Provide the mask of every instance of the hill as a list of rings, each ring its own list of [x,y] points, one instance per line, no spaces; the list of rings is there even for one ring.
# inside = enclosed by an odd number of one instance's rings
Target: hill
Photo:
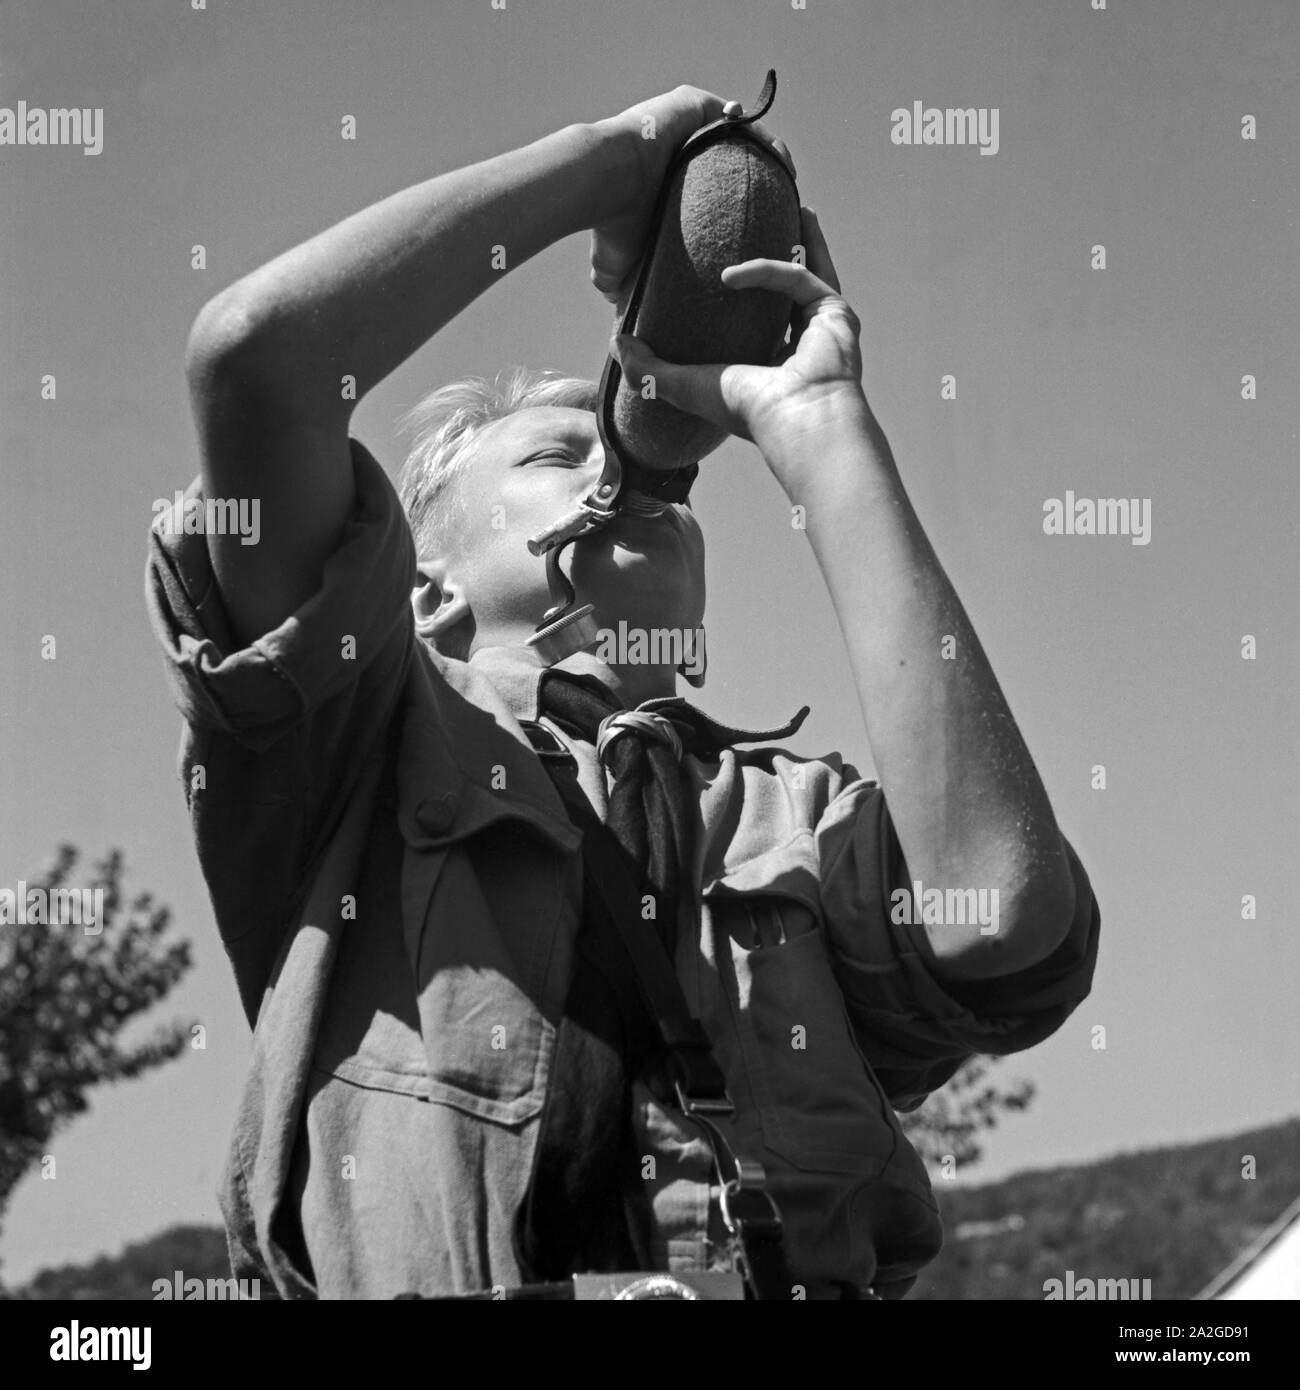
[[[10,1298],[50,1300],[153,1300],[153,1282],[166,1277],[170,1282],[178,1269],[186,1278],[229,1278],[231,1273],[224,1231],[219,1227],[199,1225],[172,1226],[148,1240],[127,1246],[119,1256],[103,1256],[84,1266],[68,1265],[43,1271],[22,1288],[9,1291]]]
[[[1076,1278],[1150,1279],[1153,1299],[1191,1299],[1300,1195],[1300,1119],[1230,1137],[1122,1155],[1087,1165],[1021,1173],[998,1183],[962,1189],[935,1183],[945,1223],[946,1241],[941,1257],[924,1272],[910,1297],[929,1299],[1043,1299],[1045,1282],[1074,1270]],[[1247,1156],[1254,1156],[1253,1177],[1248,1177]]]

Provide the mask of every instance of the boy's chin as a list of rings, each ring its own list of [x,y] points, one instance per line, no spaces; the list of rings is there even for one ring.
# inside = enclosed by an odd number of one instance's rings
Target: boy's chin
[[[641,563],[662,566],[680,564],[684,556],[684,537],[680,526],[664,519],[645,518],[629,512],[621,512],[613,521],[578,540],[574,547],[575,558],[586,557],[589,562]]]
[[[686,558],[679,549],[646,549],[620,543],[605,550],[576,555],[569,575],[577,588],[599,594],[607,604],[625,603],[640,608],[650,604],[660,606],[685,597],[691,584]]]
[[[661,576],[652,584],[631,583],[622,585],[610,584],[588,591],[585,597],[582,590],[578,590],[578,603],[591,602],[600,626],[616,627],[621,619],[630,628],[656,629],[697,627],[701,624],[691,618],[701,607],[686,590]]]

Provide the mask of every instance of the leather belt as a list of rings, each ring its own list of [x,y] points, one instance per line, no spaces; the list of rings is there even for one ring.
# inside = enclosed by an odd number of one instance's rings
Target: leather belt
[[[598,1300],[621,1301],[697,1301],[742,1300],[743,1289],[738,1275],[707,1273],[671,1273],[637,1271],[624,1273],[576,1275],[566,1280],[509,1287],[503,1286],[463,1294],[423,1295],[414,1292],[399,1294],[394,1301],[571,1301]],[[840,1301],[884,1301],[872,1290],[841,1283]]]
[[[502,1286],[465,1294],[425,1296],[414,1294],[397,1295],[399,1300],[448,1301],[739,1301],[744,1298],[744,1288],[739,1275],[715,1272],[668,1273],[651,1271],[632,1271],[601,1274],[579,1274],[566,1280],[510,1287]]]

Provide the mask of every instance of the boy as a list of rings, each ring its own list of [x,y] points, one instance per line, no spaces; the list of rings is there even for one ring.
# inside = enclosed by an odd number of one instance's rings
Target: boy
[[[554,1296],[569,1272],[675,1274],[649,1295],[691,1297],[695,1276],[736,1267],[722,1173],[704,1132],[642,1064],[615,980],[592,974],[595,900],[585,881],[581,837],[533,744],[572,767],[584,798],[646,871],[640,900],[723,1072],[732,1110],[718,1123],[744,1164],[738,1186],[772,1198],[782,1297],[901,1297],[941,1240],[928,1178],[897,1122],[974,1052],[1005,1053],[1040,1042],[1088,992],[1095,958],[1098,910],[973,631],[917,521],[859,382],[858,321],[843,299],[817,219],[804,211],[807,266],[761,260],[728,270],[726,284],[776,288],[793,299],[792,343],[774,367],[680,368],[632,341],[616,346],[631,380],[653,372],[659,396],[753,441],[805,519],[841,625],[881,782],[868,784],[843,762],[734,746],[775,737],[724,729],[675,698],[674,667],[572,654],[547,671],[527,641],[550,602],[543,567],[524,542],[588,493],[603,464],[592,384],[525,374],[444,388],[421,405],[401,499],[349,428],[339,379],[354,376],[359,398],[494,281],[490,247],[505,243],[512,267],[565,234],[593,228],[593,283],[614,303],[626,294],[666,161],[690,132],[723,112],[714,94],[685,88],[396,194],[276,259],[210,302],[194,323],[187,360],[207,498],[258,497],[263,538],[153,534],[150,604],[188,730],[181,760],[199,853],[254,1037],[253,1062],[222,1194],[235,1271],[286,1297]],[[703,537],[688,507],[652,519],[626,514],[572,546],[571,581],[602,629],[695,633],[704,617]],[[992,902],[991,916],[928,910],[934,889],[942,902]]]

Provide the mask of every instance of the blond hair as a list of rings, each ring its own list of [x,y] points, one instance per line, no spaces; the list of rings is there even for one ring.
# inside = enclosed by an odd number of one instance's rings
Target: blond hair
[[[547,406],[569,407],[594,411],[598,404],[598,388],[593,381],[565,376],[553,370],[538,371],[516,366],[500,370],[494,379],[478,376],[452,382],[433,390],[401,418],[400,429],[411,437],[410,449],[397,477],[398,491],[420,554],[434,553],[446,543],[452,521],[464,521],[465,495],[458,489],[448,497],[449,485],[465,474],[473,443],[487,426],[522,409]]]

